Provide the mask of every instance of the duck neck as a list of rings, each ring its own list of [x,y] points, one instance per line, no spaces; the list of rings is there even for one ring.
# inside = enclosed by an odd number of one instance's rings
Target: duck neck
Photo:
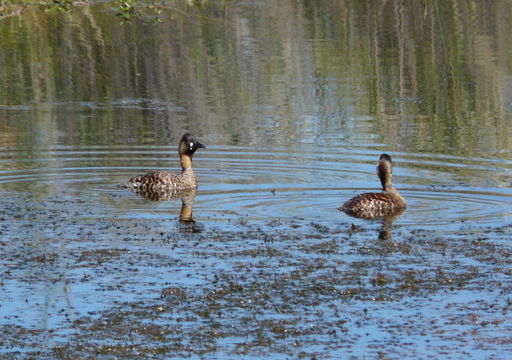
[[[389,191],[387,192],[396,191],[394,188],[392,184],[392,173],[389,164],[381,163],[378,167],[378,175],[382,185],[383,191]]]
[[[188,170],[192,170],[192,158],[190,155],[184,154],[180,154],[180,158],[182,170],[184,172]]]
[[[392,184],[390,180],[390,178],[385,178],[383,182],[381,179],[381,183],[382,185],[383,191],[389,191],[387,192],[394,191],[395,191],[395,189]]]
[[[403,199],[396,188],[392,185],[391,180],[391,173],[385,173],[387,174],[382,177],[381,178],[381,185],[382,183],[383,192],[387,193],[391,195],[396,196],[403,200]]]

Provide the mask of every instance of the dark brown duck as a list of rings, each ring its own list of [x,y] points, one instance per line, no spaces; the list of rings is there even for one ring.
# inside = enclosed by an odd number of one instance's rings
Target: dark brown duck
[[[338,209],[352,216],[371,219],[396,216],[402,213],[406,207],[406,203],[404,199],[392,185],[392,160],[390,156],[386,154],[382,154],[377,165],[377,173],[382,185],[382,192],[378,193],[366,193],[360,194],[347,201]]]
[[[195,189],[197,185],[196,177],[192,169],[192,158],[197,149],[202,148],[206,148],[192,135],[187,133],[182,136],[179,144],[178,151],[180,158],[182,170],[181,173],[173,173],[166,171],[156,171],[143,175],[138,176],[133,178],[128,181],[127,187],[137,192],[144,193],[158,193],[164,191]]]

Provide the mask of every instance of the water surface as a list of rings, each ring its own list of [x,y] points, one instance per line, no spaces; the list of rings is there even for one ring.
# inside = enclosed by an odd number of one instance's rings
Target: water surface
[[[29,7],[18,15],[0,19],[0,251],[0,297],[1,354],[10,357],[152,357],[186,356],[211,358],[242,357],[406,357],[503,358],[510,350],[510,235],[512,155],[510,109],[510,3],[503,1],[479,4],[427,2],[421,7],[393,2],[297,1],[235,1],[163,12],[158,23],[151,17],[134,17],[130,23],[120,23],[112,3],[72,7],[62,12]],[[180,220],[183,200],[151,201],[116,186],[132,177],[154,169],[178,170],[177,143],[184,132],[193,132],[207,148],[198,151],[193,161],[200,187],[191,205],[194,222]],[[390,223],[353,219],[336,209],[356,193],[380,190],[375,167],[381,152],[393,156],[394,183],[409,203],[406,212]]]

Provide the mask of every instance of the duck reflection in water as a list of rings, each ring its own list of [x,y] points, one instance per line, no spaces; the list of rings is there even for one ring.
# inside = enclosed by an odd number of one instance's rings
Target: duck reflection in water
[[[377,173],[382,185],[382,192],[366,193],[360,194],[347,201],[338,209],[353,217],[368,219],[393,219],[402,214],[406,208],[406,203],[404,199],[392,185],[392,161],[390,156],[386,154],[382,154],[377,165]]]
[[[401,213],[394,216],[377,218],[373,219],[366,219],[369,220],[374,220],[377,222],[381,223],[381,227],[378,230],[378,240],[382,240],[386,241],[388,240],[392,240],[392,230],[393,224],[396,219]],[[352,237],[352,234],[367,230],[360,226],[352,223],[351,227],[348,231],[349,237]]]
[[[197,182],[196,176],[192,168],[192,158],[196,151],[201,148],[206,147],[198,141],[197,138],[189,133],[185,133],[180,140],[178,147],[178,152],[182,169],[181,173],[174,173],[166,171],[156,171],[131,178],[127,183],[121,186],[127,188],[148,199],[154,201],[164,201],[181,198],[182,202],[182,206],[180,214],[180,223],[194,223],[192,216],[192,206],[196,196]]]
[[[166,201],[170,200],[181,199],[182,203],[179,220],[183,224],[189,224],[195,223],[193,216],[193,204],[195,200],[197,193],[197,189],[180,190],[164,189],[160,189],[157,191],[138,191],[135,193],[149,200],[154,201]]]

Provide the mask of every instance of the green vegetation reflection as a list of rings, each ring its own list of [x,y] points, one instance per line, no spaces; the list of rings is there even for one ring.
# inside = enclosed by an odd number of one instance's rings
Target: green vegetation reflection
[[[135,1],[96,3],[62,1],[38,1],[34,7],[20,1],[2,1],[0,27],[0,105],[9,106],[45,103],[85,103],[99,105],[112,117],[111,109],[121,98],[149,104],[146,108],[164,108],[165,120],[185,113],[189,125],[242,142],[271,128],[293,140],[305,132],[354,134],[363,131],[379,143],[391,145],[396,151],[418,151],[473,156],[484,150],[493,153],[511,149],[510,102],[512,41],[508,33],[512,17],[512,2],[423,1],[419,7],[416,2],[292,1],[209,1],[175,1],[162,3]],[[155,124],[131,122],[127,125],[145,133],[153,133]],[[148,21],[156,14],[160,22]],[[64,11],[46,11],[54,6]],[[128,23],[111,20],[117,16]]]

